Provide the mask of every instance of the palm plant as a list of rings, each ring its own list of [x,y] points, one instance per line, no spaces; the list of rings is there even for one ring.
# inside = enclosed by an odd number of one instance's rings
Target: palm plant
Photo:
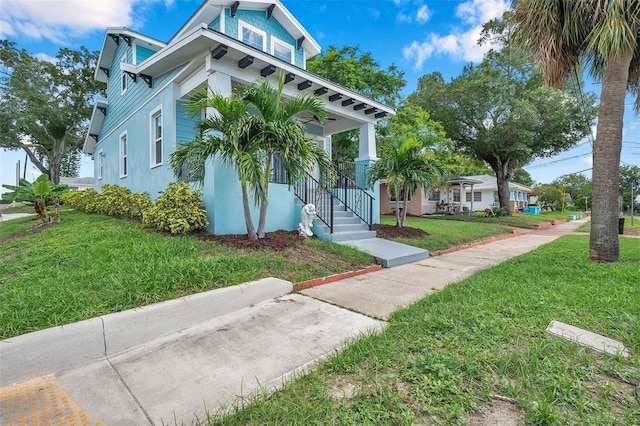
[[[248,239],[258,239],[252,219],[249,198],[249,189],[255,206],[262,199],[264,188],[262,187],[263,157],[262,153],[255,144],[251,118],[248,114],[247,107],[242,99],[234,94],[227,98],[219,94],[211,93],[205,89],[197,91],[188,103],[188,113],[195,114],[209,108],[214,108],[217,113],[198,120],[196,126],[199,132],[195,139],[181,144],[170,156],[169,163],[174,175],[179,176],[186,164],[186,172],[189,178],[203,185],[205,178],[206,161],[210,158],[217,156],[223,164],[235,168],[239,176],[241,186],[244,216]]]
[[[400,215],[400,198],[402,198],[402,210],[406,213],[409,194],[413,194],[422,187],[425,194],[437,189],[446,173],[446,168],[434,157],[429,155],[423,143],[415,139],[405,136],[401,136],[391,140],[381,148],[381,157],[369,170],[369,178],[370,184],[382,179],[386,179],[389,195],[396,198],[396,226],[404,228],[406,215]]]
[[[639,46],[640,14],[640,2],[633,0],[514,0],[517,38],[531,50],[542,67],[545,83],[556,88],[565,84],[570,74],[586,66],[593,77],[602,81],[596,140],[593,149],[593,165],[592,222],[590,240],[590,258],[596,261],[613,262],[619,259],[617,196],[619,192],[619,166],[621,149],[625,95],[628,90],[640,95],[640,51]],[[640,110],[640,96],[636,96],[635,111]]]
[[[269,173],[273,162],[274,154],[278,156],[288,177],[288,182],[290,186],[303,179],[318,166],[323,175],[329,174],[332,169],[330,158],[324,149],[312,140],[305,136],[305,128],[297,116],[303,113],[310,113],[322,124],[327,117],[321,100],[315,96],[297,96],[286,99],[282,96],[285,74],[280,72],[278,87],[273,87],[266,79],[256,85],[245,87],[242,98],[255,114],[251,121],[254,125],[255,132],[252,138],[264,155],[264,164],[261,176],[262,180],[260,187],[262,191],[257,234],[259,239],[265,236],[266,215],[268,206],[268,197]]]

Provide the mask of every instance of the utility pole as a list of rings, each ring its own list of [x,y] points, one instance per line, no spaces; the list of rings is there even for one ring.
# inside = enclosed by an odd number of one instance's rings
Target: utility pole
[[[634,184],[635,183],[631,182],[631,226],[633,226],[634,214]]]
[[[585,196],[583,197],[585,201],[585,212],[588,211],[588,199],[591,197],[589,196]]]

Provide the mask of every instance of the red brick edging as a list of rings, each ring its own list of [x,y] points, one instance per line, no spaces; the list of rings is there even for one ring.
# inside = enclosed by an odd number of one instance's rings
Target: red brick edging
[[[379,265],[372,265],[364,269],[354,271],[350,271],[342,273],[319,278],[312,279],[294,284],[293,289],[295,291],[299,291],[308,288],[341,280],[368,273],[373,272],[380,270],[383,267]]]
[[[350,271],[325,277],[317,278],[297,283],[293,285],[293,291],[299,291],[308,288],[345,279],[364,274],[377,271],[383,268],[379,265],[372,265],[367,268],[355,271]],[[443,250],[430,252],[430,256],[438,256],[449,253],[458,251],[469,248],[483,245],[502,240],[518,236],[520,235],[519,229],[513,229],[512,233],[466,245],[459,246]],[[565,223],[568,220],[564,219],[562,220],[555,220],[538,224],[538,229],[543,229],[548,228],[554,225]]]
[[[508,234],[501,236],[481,241],[476,242],[471,244],[453,247],[448,249],[430,252],[431,256],[438,256],[449,253],[454,252],[461,250],[483,245],[502,240],[514,237],[520,235],[519,229],[514,229],[511,234]]]

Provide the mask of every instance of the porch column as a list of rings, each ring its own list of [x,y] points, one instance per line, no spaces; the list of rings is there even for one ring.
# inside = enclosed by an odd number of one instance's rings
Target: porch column
[[[218,71],[212,71],[208,76],[207,81],[208,85],[208,89],[210,92],[217,93],[225,97],[231,95],[232,91],[231,80],[231,76]],[[207,115],[211,112],[208,110]]]
[[[471,196],[470,213],[471,215],[474,211],[474,191],[473,193],[474,184],[471,184],[470,186]]]
[[[368,168],[379,159],[376,155],[375,126],[373,123],[367,123],[360,127],[359,142],[359,156],[355,159],[356,169],[356,184],[363,188],[368,188],[368,191],[374,198],[372,211],[373,223],[380,223],[380,193],[379,182],[374,183],[370,188],[368,184]]]

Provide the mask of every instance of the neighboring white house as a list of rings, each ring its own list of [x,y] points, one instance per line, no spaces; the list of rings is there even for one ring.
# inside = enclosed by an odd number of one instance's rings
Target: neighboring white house
[[[451,177],[446,188],[442,188],[426,195],[420,190],[410,196],[407,209],[409,215],[419,215],[451,212],[455,213],[467,211],[481,211],[499,206],[496,177],[489,175],[481,175],[477,176]],[[510,192],[510,210],[515,212],[528,206],[532,188],[522,184],[511,182],[509,186]],[[393,213],[395,208],[395,199],[388,196],[386,184],[383,180],[381,184],[381,211],[384,215]]]
[[[71,192],[78,191],[82,191],[88,189],[94,189],[94,178],[92,177],[77,178],[71,177],[60,177],[60,184],[67,185]]]

